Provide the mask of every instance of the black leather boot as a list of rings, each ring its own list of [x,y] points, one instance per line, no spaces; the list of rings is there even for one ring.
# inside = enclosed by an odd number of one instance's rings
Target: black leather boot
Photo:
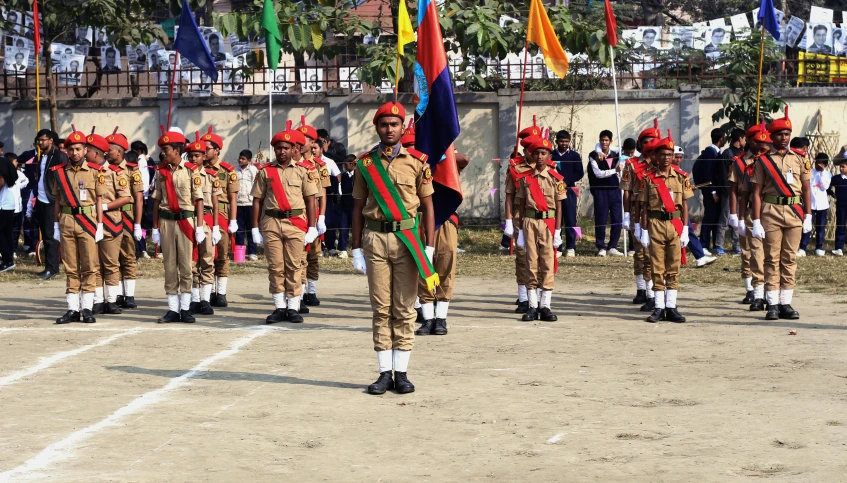
[[[215,307],[227,307],[228,305],[226,294],[215,294],[214,302],[209,301],[211,305]]]
[[[125,306],[125,296],[123,295],[117,295],[115,304],[119,307],[124,308]]]
[[[287,320],[287,310],[279,308],[274,310],[274,312],[266,318],[266,324],[270,324],[283,322],[283,321]]]
[[[187,310],[181,310],[180,313],[180,322],[187,323],[195,323],[196,321],[195,317]]]
[[[515,309],[515,313],[522,313],[520,314],[526,313],[529,308],[529,304],[528,301],[522,301],[524,302],[519,302],[517,308]]]
[[[686,322],[686,318],[680,314],[676,308],[669,308],[665,310],[665,320],[675,323],[682,323]]]
[[[541,321],[554,322],[558,320],[557,316],[553,313],[549,307],[542,307],[539,312],[539,317]]]
[[[209,302],[200,300],[197,312],[188,311],[192,314],[209,315],[214,315],[214,310]]]
[[[180,314],[174,311],[168,310],[166,314],[162,317],[157,320],[157,323],[173,323],[180,322]]]
[[[415,391],[415,386],[408,380],[406,372],[399,372],[395,371],[394,376],[394,385],[396,390],[398,394],[404,394],[411,393]]]
[[[317,294],[310,294],[308,293],[303,295],[303,299],[302,301],[305,305],[312,306],[319,306],[320,302],[316,295]]]
[[[423,316],[423,314],[422,307],[419,307],[415,308],[416,312],[417,312],[416,323],[423,323],[425,320]]]
[[[308,314],[310,313],[310,309],[304,304],[301,303],[300,306],[299,310],[299,314]]]
[[[91,310],[87,309],[83,309],[81,312],[81,321],[84,323],[94,323],[97,321],[96,320]]]
[[[640,311],[645,312],[653,312],[655,309],[655,299],[648,299],[645,303],[645,304],[640,307]]]
[[[800,318],[800,314],[789,304],[779,304],[779,319],[795,320]]]
[[[446,319],[436,318],[435,321],[435,325],[432,331],[432,335],[446,335],[448,332],[446,323]]]
[[[192,314],[196,314],[200,313],[200,306],[201,302],[191,302],[189,306],[189,312]]]
[[[124,303],[123,307],[127,309],[135,309],[137,308],[137,304],[134,296],[125,296],[124,299]]]
[[[755,300],[753,291],[747,291],[745,297],[741,303],[744,304],[752,304]]]
[[[288,322],[295,323],[303,323],[304,319],[300,314],[304,313],[301,306],[301,310],[299,313],[292,309],[287,309],[287,314],[286,318]]]
[[[538,309],[534,307],[529,307],[527,311],[523,315],[521,320],[524,321],[533,321],[538,319]]]
[[[391,371],[380,372],[379,378],[372,384],[368,386],[367,390],[369,394],[377,395],[381,395],[390,390],[394,388],[394,384]]]
[[[632,301],[633,304],[643,304],[648,301],[647,300],[646,294],[646,290],[642,289],[638,289],[637,294]]]
[[[421,335],[419,336],[427,335],[431,335],[435,327],[435,319],[430,319],[424,321],[422,325],[415,331],[415,335]]]
[[[104,304],[102,303],[94,303],[90,312],[95,315],[99,315],[104,313]]]
[[[655,308],[654,309],[650,316],[647,317],[646,321],[651,323],[655,323],[664,319],[664,315],[665,309]]]
[[[107,302],[103,304],[103,314],[113,314],[115,315],[122,314],[122,310],[115,303]]]
[[[55,324],[67,324],[73,322],[80,322],[80,312],[71,310],[68,310],[64,315],[56,320]]]
[[[750,311],[764,311],[765,309],[766,303],[764,299],[754,299],[749,308]]]
[[[768,320],[778,320],[780,317],[780,305],[768,305],[766,314],[765,319]]]

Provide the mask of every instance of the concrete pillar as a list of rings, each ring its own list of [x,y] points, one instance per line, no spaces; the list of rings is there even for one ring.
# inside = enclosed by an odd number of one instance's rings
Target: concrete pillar
[[[496,194],[499,208],[499,218],[504,220],[505,214],[505,205],[504,184],[508,167],[508,161],[513,150],[518,127],[517,112],[516,108],[519,97],[519,91],[515,89],[502,89],[498,91],[498,147],[497,152],[501,160],[499,173],[500,178],[495,185],[500,187]]]
[[[700,154],[699,123],[699,116],[701,87],[697,85],[682,85],[679,87],[680,97],[680,138],[678,142],[685,152],[685,159],[681,167],[686,171],[691,172],[694,162]],[[689,210],[689,216],[697,220],[702,219],[702,199],[699,194],[701,190],[697,190],[694,197],[688,200]]]
[[[5,144],[5,152],[22,152],[22,146],[14,146],[14,125],[13,121],[14,117],[12,99],[4,97],[0,99],[0,138]]]
[[[348,117],[347,106],[349,98],[347,94],[342,92],[338,95],[327,95],[328,107],[329,126],[328,130],[331,138],[347,147],[349,146],[348,137]]]

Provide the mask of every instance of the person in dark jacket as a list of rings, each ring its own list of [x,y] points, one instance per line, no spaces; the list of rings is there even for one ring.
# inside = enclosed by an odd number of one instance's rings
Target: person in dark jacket
[[[329,137],[329,133],[324,129],[317,130],[318,140],[323,152],[323,155],[329,157],[340,166],[344,161],[347,156],[347,152],[344,145],[333,140]]]
[[[725,240],[725,236],[728,228],[730,233],[733,255],[741,255],[738,236],[735,230],[728,226],[729,214],[729,197],[735,195],[731,192],[728,176],[729,170],[732,165],[734,157],[745,152],[746,142],[746,131],[736,128],[730,132],[730,144],[721,155],[722,163],[715,163],[715,171],[713,171],[713,180],[717,181],[713,186],[718,188],[718,192],[720,197],[720,208],[718,224],[718,229],[715,242],[717,246],[723,247]]]
[[[35,180],[36,186],[31,194],[31,198],[35,199],[34,215],[40,230],[44,246],[45,260],[45,270],[37,274],[44,280],[48,280],[56,276],[59,271],[59,241],[53,238],[53,230],[55,219],[54,210],[55,198],[52,194],[52,186],[54,179],[50,174],[53,167],[68,163],[67,155],[58,149],[58,134],[48,129],[43,129],[35,136],[35,142],[41,153],[40,159],[36,159]]]
[[[576,233],[574,229],[577,225],[577,208],[579,193],[576,183],[584,177],[584,167],[580,155],[569,148],[571,137],[569,132],[563,130],[556,133],[556,149],[552,154],[552,160],[557,162],[557,171],[564,177],[564,181],[567,187],[567,198],[562,201],[563,213],[563,225],[565,229],[566,241],[565,246],[560,248],[569,257],[575,256]]]
[[[325,243],[331,256],[336,255],[342,258],[348,258],[347,246],[352,224],[353,206],[353,197],[352,197],[356,166],[356,155],[347,155],[343,160],[343,169],[339,175],[337,185],[333,184],[333,189],[339,189],[333,192],[341,195],[333,195],[328,198],[328,203],[333,203],[328,209],[333,209],[332,225],[325,235]],[[336,236],[336,228],[338,232],[338,246],[335,248]]]
[[[724,164],[721,158],[721,149],[726,141],[726,137],[722,129],[716,128],[711,131],[711,140],[712,144],[702,151],[693,169],[694,183],[698,185],[706,183],[712,183],[700,190],[703,196],[703,205],[704,211],[701,225],[700,240],[704,249],[712,249],[716,255],[725,255],[723,247],[717,244],[717,236],[720,213],[720,179],[714,179],[714,174],[718,168]],[[728,182],[724,184],[728,186]]]
[[[835,246],[832,254],[838,256],[843,256],[844,245],[847,240],[847,159],[843,158],[839,160],[839,174],[833,175],[831,181],[828,193],[835,198],[835,215],[836,219],[835,240]]]
[[[594,199],[594,211],[596,246],[598,250],[598,256],[604,257],[608,254],[612,256],[625,256],[617,248],[622,229],[623,214],[622,207],[623,202],[621,192],[619,188],[620,179],[625,163],[620,161],[619,153],[611,150],[612,132],[604,129],[599,136],[599,147],[589,155],[589,167],[588,174],[591,192]],[[608,245],[605,240],[607,222],[610,227],[610,236]]]

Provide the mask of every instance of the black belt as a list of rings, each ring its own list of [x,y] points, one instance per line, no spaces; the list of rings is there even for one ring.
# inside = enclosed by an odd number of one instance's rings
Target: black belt
[[[93,206],[85,206],[73,208],[68,206],[64,206],[60,208],[62,214],[68,214],[72,215],[87,214],[94,213],[97,209]]]
[[[669,213],[662,211],[652,210],[648,212],[648,217],[652,219],[667,221],[680,218],[681,216],[681,211],[676,211]]]
[[[162,210],[160,213],[160,218],[167,220],[177,221],[191,218],[195,215],[193,210],[184,210],[177,213]]]
[[[800,196],[789,197],[765,195],[762,200],[767,203],[781,205],[788,205],[799,204],[802,202]]]
[[[416,218],[409,218],[404,220],[391,222],[387,221],[381,221],[365,218],[365,227],[370,230],[385,233],[390,233],[414,228],[417,222]]]
[[[525,217],[532,219],[548,219],[556,217],[556,210],[539,211],[528,207],[525,211]]]
[[[265,215],[275,218],[280,219],[285,219],[300,215],[303,213],[303,209],[282,210],[274,209],[265,209]]]

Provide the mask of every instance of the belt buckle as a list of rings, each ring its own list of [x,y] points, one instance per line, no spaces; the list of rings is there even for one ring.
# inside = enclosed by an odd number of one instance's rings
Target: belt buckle
[[[394,232],[398,231],[401,229],[400,222],[396,221],[392,221],[394,222],[390,222],[391,231]]]

